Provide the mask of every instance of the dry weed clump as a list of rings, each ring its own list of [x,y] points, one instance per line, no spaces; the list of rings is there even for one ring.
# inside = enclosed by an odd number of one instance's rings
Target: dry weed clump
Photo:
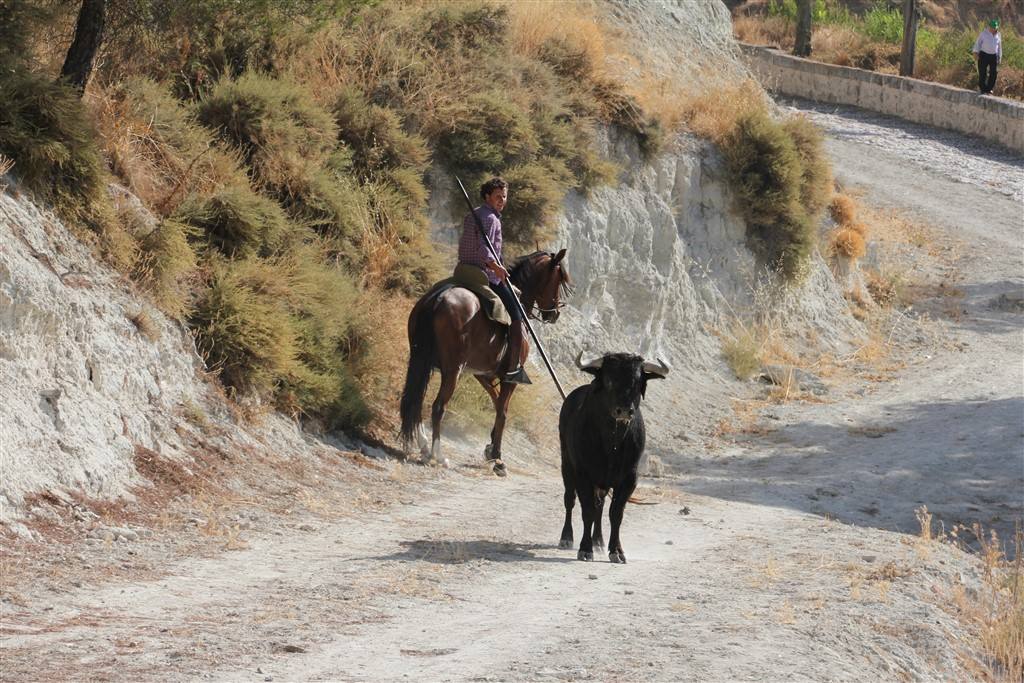
[[[842,193],[835,193],[829,206],[829,212],[832,219],[837,225],[844,226],[848,226],[853,225],[857,217],[857,209],[853,198],[846,194]]]
[[[837,230],[832,234],[830,241],[830,249],[837,255],[844,258],[853,260],[860,259],[866,252],[866,246],[864,238],[861,232],[849,227],[845,227]]]
[[[160,335],[159,329],[148,312],[144,309],[140,309],[128,315],[129,319],[140,333],[149,340],[152,341],[159,339]]]

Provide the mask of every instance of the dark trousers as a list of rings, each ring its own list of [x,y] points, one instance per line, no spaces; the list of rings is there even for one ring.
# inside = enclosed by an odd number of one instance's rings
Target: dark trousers
[[[996,81],[998,60],[996,55],[980,51],[978,60],[979,88],[982,93],[991,93],[994,87]]]
[[[514,292],[513,294],[510,284],[506,281],[498,284],[489,283],[490,288],[496,292],[504,304],[513,322],[522,321],[523,317],[519,310],[519,306],[516,305]]]

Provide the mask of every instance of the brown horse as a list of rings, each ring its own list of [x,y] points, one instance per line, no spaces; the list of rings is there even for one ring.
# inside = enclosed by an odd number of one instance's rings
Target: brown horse
[[[490,461],[496,474],[503,476],[505,472],[501,457],[501,446],[508,405],[517,384],[497,381],[498,367],[504,353],[507,327],[494,322],[482,311],[478,297],[468,289],[458,287],[424,295],[411,310],[408,325],[410,355],[400,410],[402,439],[408,451],[415,433],[423,456],[448,467],[448,460],[441,455],[440,440],[442,419],[463,370],[471,372],[482,385],[492,400],[496,415],[485,457]],[[571,281],[563,263],[565,249],[556,254],[540,251],[520,258],[510,270],[509,280],[522,291],[520,299],[528,316],[537,308],[544,322],[553,323],[558,319],[561,306],[560,295],[571,293]],[[441,385],[432,407],[432,443],[428,451],[422,421],[422,405],[431,374],[436,367],[441,371]],[[528,341],[524,345],[521,361],[525,362],[530,349]]]

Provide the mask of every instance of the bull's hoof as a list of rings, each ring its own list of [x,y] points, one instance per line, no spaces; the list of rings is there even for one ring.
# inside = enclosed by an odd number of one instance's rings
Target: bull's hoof
[[[626,558],[623,552],[621,551],[611,551],[609,554],[609,559],[611,563],[617,563],[626,564]]]
[[[439,459],[430,459],[427,461],[430,466],[435,467],[447,469],[450,468],[450,460],[446,457]]]
[[[573,539],[570,537],[566,538],[561,538],[558,545],[559,549],[571,549],[573,546]]]
[[[503,477],[507,476],[507,469],[505,465],[502,460],[499,458],[490,461],[493,473],[499,477]]]
[[[581,549],[578,552],[577,559],[583,561],[593,561],[593,552],[589,551],[585,551]]]
[[[592,541],[593,547],[597,550],[605,550],[605,544],[602,538],[598,537],[594,537]]]

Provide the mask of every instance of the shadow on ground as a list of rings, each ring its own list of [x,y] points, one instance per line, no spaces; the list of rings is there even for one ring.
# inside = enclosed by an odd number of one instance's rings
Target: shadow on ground
[[[461,564],[478,560],[485,560],[493,562],[569,562],[575,560],[575,555],[568,553],[563,557],[538,556],[533,552],[539,550],[550,550],[557,547],[553,544],[524,544],[486,540],[448,540],[442,539],[424,540],[400,541],[403,550],[396,553],[369,559],[399,561],[420,561],[438,564]]]
[[[683,471],[682,487],[688,492],[766,506],[787,507],[851,523],[907,533],[919,533],[920,527],[915,511],[925,505],[934,516],[936,529],[976,523],[995,530],[1004,541],[1012,538],[1015,523],[1024,513],[1024,398],[1007,398],[991,400],[939,401],[890,408],[877,423],[832,423],[801,421],[749,439],[750,452],[735,457],[707,458],[692,453],[672,455],[673,463]]]

